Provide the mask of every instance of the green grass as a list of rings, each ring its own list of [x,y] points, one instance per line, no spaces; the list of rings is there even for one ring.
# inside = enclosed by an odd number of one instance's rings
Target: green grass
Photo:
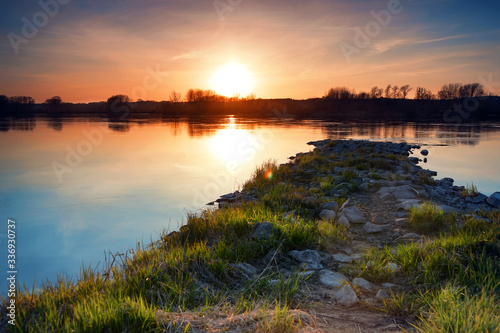
[[[409,213],[409,221],[411,226],[415,228],[419,232],[430,232],[437,231],[443,228],[446,224],[446,222],[452,220],[446,217],[442,209],[436,205],[432,203],[427,202],[417,207],[412,207]]]

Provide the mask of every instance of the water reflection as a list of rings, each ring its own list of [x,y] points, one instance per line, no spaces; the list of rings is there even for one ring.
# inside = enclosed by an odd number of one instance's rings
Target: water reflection
[[[424,145],[429,149],[429,162],[425,167],[438,171],[440,177],[452,176],[459,185],[472,181],[486,194],[500,189],[496,168],[499,164],[500,129],[497,125],[486,123],[463,126],[452,126],[440,124],[400,123],[345,123],[310,120],[258,119],[233,117],[147,120],[104,122],[99,117],[83,119],[57,117],[45,118],[24,117],[0,119],[0,166],[0,210],[3,218],[15,218],[20,221],[19,240],[24,244],[19,254],[21,277],[30,286],[36,273],[38,283],[47,277],[53,279],[58,272],[78,273],[82,261],[95,264],[100,261],[104,250],[123,250],[125,246],[135,247],[137,241],[148,241],[164,228],[176,229],[184,220],[185,212],[200,209],[206,203],[225,193],[235,190],[248,179],[256,166],[269,159],[277,159],[279,163],[286,162],[289,156],[312,149],[306,142],[328,138],[337,139],[403,140]],[[67,165],[68,149],[75,151],[87,140],[87,132],[99,132],[103,137],[91,145],[87,153],[81,155],[81,161],[70,167],[71,172],[64,173],[60,182],[52,167],[55,161]]]

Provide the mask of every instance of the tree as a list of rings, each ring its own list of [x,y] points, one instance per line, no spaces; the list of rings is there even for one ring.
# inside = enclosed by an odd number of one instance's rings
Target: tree
[[[4,95],[0,95],[0,112],[4,112],[8,110],[9,108],[9,101],[8,97]]]
[[[325,94],[324,98],[329,99],[349,99],[354,97],[354,93],[353,93],[346,87],[336,87],[334,88],[330,88],[326,94]]]
[[[385,96],[386,98],[390,98],[391,96],[391,84],[388,84],[387,87],[386,86],[384,93],[385,91]]]
[[[460,87],[459,90],[459,97],[462,98],[467,98],[478,97],[483,96],[485,92],[484,88],[481,84],[477,83],[473,83],[471,84],[466,84]]]
[[[442,86],[441,90],[437,94],[439,99],[447,99],[445,100],[460,98],[460,87],[463,85],[460,83],[450,83]]]
[[[410,85],[406,85],[402,86],[399,90],[400,92],[400,96],[404,99],[406,99],[406,98],[408,94],[413,88],[410,87]]]
[[[182,97],[180,93],[179,93],[174,90],[170,93],[169,98],[169,100],[174,103],[176,103],[180,102]]]
[[[434,99],[434,96],[431,91],[426,89],[426,88],[421,87],[417,87],[415,95],[415,99],[420,100],[429,100]]]
[[[400,97],[399,87],[397,86],[393,86],[392,89],[392,98],[397,99]]]
[[[63,102],[62,101],[61,97],[57,96],[55,96],[51,98],[46,100],[45,103],[46,104],[55,105],[59,105]]]
[[[22,112],[31,112],[33,109],[35,102],[35,101],[32,97],[28,96],[14,96],[9,98],[9,103],[13,111]]]
[[[371,88],[370,94],[370,98],[375,99],[381,98],[383,93],[383,89],[376,86],[375,86]]]
[[[109,119],[113,121],[125,121],[128,116],[130,112],[130,107],[131,99],[126,95],[118,94],[120,95],[114,95],[108,98],[106,106],[107,106],[107,110],[109,114]]]

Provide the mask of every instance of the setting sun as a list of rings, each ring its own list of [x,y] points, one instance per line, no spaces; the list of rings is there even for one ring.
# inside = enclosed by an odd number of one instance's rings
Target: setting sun
[[[218,94],[230,97],[237,95],[244,96],[250,95],[253,91],[255,84],[255,80],[252,72],[245,66],[236,62],[231,62],[218,68],[212,75],[210,79],[210,87]]]

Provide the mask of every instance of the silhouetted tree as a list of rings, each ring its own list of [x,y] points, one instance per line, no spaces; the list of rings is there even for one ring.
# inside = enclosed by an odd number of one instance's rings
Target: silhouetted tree
[[[180,102],[182,97],[180,93],[179,93],[174,90],[170,93],[169,98],[169,100],[174,103],[176,103]]]
[[[108,113],[108,117],[110,121],[124,121],[129,116],[130,112],[130,107],[131,99],[126,95],[118,94],[120,95],[114,95],[107,99],[107,103],[106,104]]]
[[[370,96],[372,99],[376,99],[381,98],[383,93],[383,89],[376,86],[372,87],[370,92]]]
[[[0,112],[7,112],[5,111],[9,110],[9,101],[8,97],[4,95],[0,95]]]
[[[399,89],[400,95],[401,98],[406,99],[406,98],[408,95],[408,94],[413,88],[410,87],[410,85],[404,85]]]
[[[384,93],[385,91],[385,97],[387,98],[391,98],[391,84],[388,84],[387,87],[386,86]]]
[[[29,112],[33,111],[33,106],[34,108],[35,101],[32,97],[28,96],[14,96],[9,98],[9,103],[11,107],[11,111],[12,110],[16,112]]]
[[[479,97],[484,95],[485,93],[484,88],[481,84],[477,83],[473,83],[471,84],[466,84],[460,87],[459,90],[459,96],[460,98],[464,98]]]
[[[418,100],[429,100],[434,99],[434,96],[431,91],[426,89],[426,88],[421,87],[417,87],[416,91],[415,96],[414,98]]]
[[[441,90],[437,94],[439,99],[444,99],[446,100],[451,99],[460,98],[460,94],[459,92],[462,85],[461,83],[450,83],[442,86]]]
[[[337,87],[333,88],[330,88],[326,94],[325,94],[324,98],[329,99],[349,99],[354,97],[354,94],[346,87]]]
[[[400,98],[400,96],[399,87],[397,86],[393,86],[392,89],[392,98],[396,99]]]

